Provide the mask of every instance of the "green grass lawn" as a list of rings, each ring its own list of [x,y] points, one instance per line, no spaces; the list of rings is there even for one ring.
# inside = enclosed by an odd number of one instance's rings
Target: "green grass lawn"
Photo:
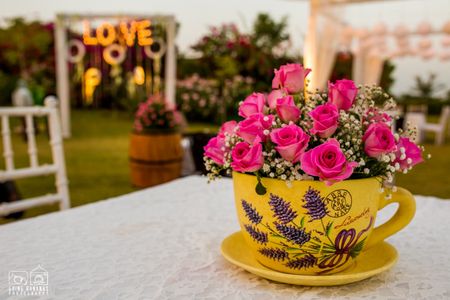
[[[128,113],[113,111],[104,111],[74,110],[72,114],[72,137],[64,141],[67,168],[71,201],[73,207],[131,192],[135,190],[131,185],[129,180],[128,157],[128,137],[131,129],[132,117]],[[450,142],[443,146],[426,145],[427,151],[432,155],[432,159],[417,167],[414,171],[407,175],[398,175],[397,184],[406,188],[415,194],[426,195],[431,195],[443,198],[450,198],[450,177],[447,172],[450,168]],[[54,191],[54,176],[19,180],[17,184],[23,197],[29,197],[41,195]],[[28,165],[28,160],[26,144],[19,134],[14,134],[13,141],[16,165],[24,167]],[[39,159],[41,163],[50,161],[50,151],[46,135],[42,133],[38,135]],[[24,217],[30,217],[46,212],[58,210],[56,206],[52,207],[40,207],[26,211]],[[214,131],[217,127],[200,124],[191,124],[187,130],[192,132],[205,130]],[[9,221],[0,218],[0,224]],[[4,161],[1,160],[0,167],[3,168]]]

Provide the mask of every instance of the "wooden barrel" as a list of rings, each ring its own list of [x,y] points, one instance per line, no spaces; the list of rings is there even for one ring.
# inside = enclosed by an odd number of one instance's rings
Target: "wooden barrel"
[[[163,134],[159,133],[143,134],[132,133],[130,137],[129,154],[131,181],[134,186],[141,187],[147,187],[157,185],[180,177],[182,166],[183,151],[181,143],[181,134],[177,133],[173,133]]]

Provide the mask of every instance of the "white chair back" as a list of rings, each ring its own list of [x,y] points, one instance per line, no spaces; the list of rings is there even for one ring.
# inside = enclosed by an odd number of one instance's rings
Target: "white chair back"
[[[440,118],[439,123],[444,129],[446,125],[450,116],[450,106],[444,106],[442,109],[441,115]]]
[[[56,181],[56,193],[22,200],[14,202],[4,203],[0,204],[0,216],[4,216],[16,212],[25,210],[35,206],[48,205],[58,203],[61,210],[70,208],[70,201],[66,173],[65,162],[59,115],[57,107],[57,102],[55,97],[47,97],[45,101],[45,107],[16,107],[0,108],[0,114],[2,130],[3,150],[3,154],[5,161],[5,170],[0,170],[0,182],[4,182],[10,180],[54,174]],[[12,146],[10,124],[10,117],[23,117],[25,120],[30,166],[25,168],[15,168],[14,159],[14,154]],[[49,165],[39,165],[33,120],[35,116],[45,116],[48,118],[50,142],[53,163]]]

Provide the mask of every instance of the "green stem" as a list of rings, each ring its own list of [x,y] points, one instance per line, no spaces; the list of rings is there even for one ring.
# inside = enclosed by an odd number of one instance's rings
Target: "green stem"
[[[324,234],[328,239],[332,246],[333,245],[335,244],[331,241],[331,240],[329,236],[327,235],[327,231],[325,226],[323,222],[323,219],[319,219],[321,220],[321,222],[324,232]]]
[[[275,235],[279,237],[283,237],[280,235],[275,231],[267,224],[266,225],[262,223],[259,223]]]

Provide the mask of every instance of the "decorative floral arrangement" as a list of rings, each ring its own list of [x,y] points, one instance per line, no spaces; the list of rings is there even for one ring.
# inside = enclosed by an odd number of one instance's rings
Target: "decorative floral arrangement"
[[[255,174],[259,181],[256,190],[259,194],[264,194],[265,190],[260,181],[261,177],[281,179],[288,183],[297,180],[320,180],[329,185],[347,179],[379,177],[386,183],[392,183],[395,171],[406,173],[423,160],[423,147],[414,144],[416,130],[412,128],[395,132],[391,129],[395,120],[389,113],[395,111],[396,102],[378,86],[356,86],[353,81],[345,79],[328,84],[328,92],[317,91],[309,92],[305,86],[307,74],[311,71],[298,64],[286,64],[276,70],[272,83],[272,91],[267,95],[260,93],[252,93],[239,105],[239,115],[245,119],[239,122],[230,121],[223,124],[217,136],[211,139],[204,148],[204,159],[209,179],[212,180],[232,171]],[[382,107],[377,107],[374,103],[380,99],[384,99]]]
[[[237,75],[225,80],[221,88],[217,80],[201,78],[196,74],[177,82],[177,105],[189,121],[215,121],[219,122],[225,114],[230,116],[235,114],[239,102],[234,99],[240,99],[252,91],[253,78],[248,77],[244,77]]]
[[[218,27],[214,26],[210,27],[210,31],[207,35],[203,36],[199,42],[192,47],[194,50],[208,53],[219,56],[224,54],[228,54],[231,49],[237,52],[244,51],[241,49],[249,48],[251,45],[250,36],[246,34],[241,33],[238,28],[235,24],[231,23],[232,24],[224,24]]]
[[[218,111],[219,95],[219,89],[216,81],[202,78],[195,74],[183,80],[177,81],[177,103],[180,108],[188,119],[199,121],[215,119]]]
[[[223,84],[222,95],[223,101],[223,105],[219,107],[219,114],[225,114],[228,116],[236,116],[236,112],[239,106],[239,100],[237,101],[236,99],[241,99],[253,91],[254,79],[250,77],[246,77],[238,75],[234,75],[231,79],[225,79]]]
[[[172,105],[165,101],[163,97],[158,94],[149,97],[148,100],[139,104],[137,111],[135,115],[134,128],[135,132],[140,133],[145,133],[146,131],[163,130],[170,130],[174,131],[180,129],[184,123],[182,114],[178,111],[174,105]]]

